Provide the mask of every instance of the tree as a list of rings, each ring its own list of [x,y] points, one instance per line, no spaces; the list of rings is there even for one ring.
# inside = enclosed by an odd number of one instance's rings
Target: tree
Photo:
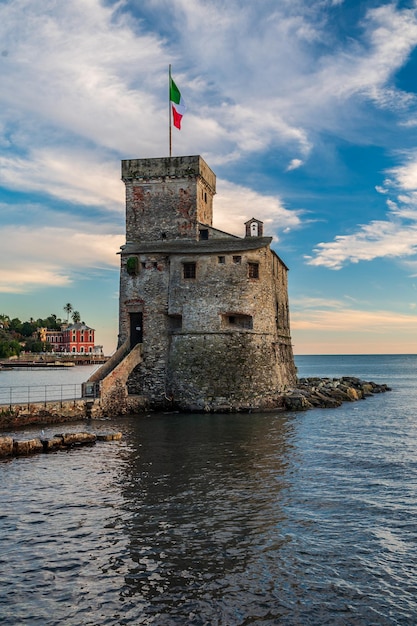
[[[21,333],[22,325],[22,323],[20,319],[18,318],[13,318],[10,322],[9,326],[9,330],[14,331],[18,333]]]
[[[73,311],[73,307],[71,303],[67,303],[63,308],[64,310],[67,314],[67,321],[68,323],[70,313]]]
[[[15,340],[0,339],[0,358],[9,358],[10,356],[19,355],[22,348],[19,342]]]
[[[33,318],[31,318],[32,322],[27,322],[27,321],[22,324],[21,330],[21,334],[25,337],[30,337],[37,329],[36,323],[33,323]]]
[[[25,350],[29,352],[35,353],[46,352],[50,352],[52,348],[52,347],[48,342],[44,342],[31,338],[30,338],[26,341],[25,346]]]
[[[81,318],[80,313],[78,311],[74,311],[72,315],[72,319],[74,323],[74,324],[80,322]]]
[[[8,315],[1,314],[0,317],[0,327],[6,329],[9,327],[10,323],[10,319]]]

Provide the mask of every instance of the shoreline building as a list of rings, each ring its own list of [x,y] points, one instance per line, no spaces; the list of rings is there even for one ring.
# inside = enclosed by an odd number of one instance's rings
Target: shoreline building
[[[122,179],[126,187],[126,243],[121,248],[119,330],[119,348],[127,344],[129,351],[141,343],[141,360],[130,373],[127,382],[128,393],[145,397],[151,408],[175,407],[184,410],[222,411],[259,410],[278,406],[281,392],[296,384],[296,372],[291,345],[286,265],[271,248],[272,237],[264,236],[262,220],[253,218],[242,225],[243,238],[226,233],[213,227],[213,200],[216,190],[216,177],[200,155],[127,160],[122,161]]]
[[[64,323],[59,330],[50,330],[46,328],[39,328],[37,332],[40,341],[49,343],[52,347],[52,351],[56,353],[88,354],[103,355],[103,347],[94,345],[95,339],[95,329],[89,327],[83,322],[78,322],[69,325]]]

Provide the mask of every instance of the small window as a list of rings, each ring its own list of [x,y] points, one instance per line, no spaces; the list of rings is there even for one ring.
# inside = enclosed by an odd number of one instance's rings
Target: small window
[[[182,327],[182,316],[180,315],[170,315],[169,318],[169,328],[170,332],[181,331]]]
[[[209,238],[209,233],[208,229],[201,229],[199,232],[200,236],[200,240],[208,240]]]
[[[183,275],[184,279],[192,279],[196,278],[196,263],[194,262],[186,262],[188,263],[183,263]]]
[[[225,264],[225,256],[218,256],[218,263],[221,264]]]
[[[241,264],[242,257],[240,256],[233,256],[233,263],[237,264]]]
[[[252,316],[243,314],[231,314],[224,316],[224,322],[226,326],[236,327],[239,328],[253,330],[253,320]]]
[[[254,279],[258,279],[259,277],[259,264],[257,263],[248,263],[248,277]]]

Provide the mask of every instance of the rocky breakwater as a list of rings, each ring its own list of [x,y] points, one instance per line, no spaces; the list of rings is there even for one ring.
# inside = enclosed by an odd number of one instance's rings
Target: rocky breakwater
[[[112,433],[102,433],[96,434],[88,432],[78,432],[74,433],[69,433],[57,434],[49,438],[35,438],[27,440],[22,440],[14,439],[9,436],[0,437],[0,458],[16,456],[24,456],[26,455],[67,449],[87,445],[92,445],[99,441],[117,441],[122,439],[122,433],[118,432]]]
[[[346,376],[339,378],[318,378],[314,377],[304,378],[300,378],[296,388],[287,392],[283,398],[285,409],[290,410],[306,410],[312,408],[334,408],[339,406],[344,402],[351,402],[363,399],[370,396],[392,390],[385,384],[378,384],[374,382],[364,381],[355,377]]]

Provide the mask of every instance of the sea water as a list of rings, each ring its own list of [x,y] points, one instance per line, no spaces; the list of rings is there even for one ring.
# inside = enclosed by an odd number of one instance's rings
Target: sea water
[[[33,626],[126,625],[308,625],[411,625],[417,622],[417,356],[301,356],[296,358],[299,376],[331,376],[352,375],[389,384],[393,391],[331,409],[318,409],[297,413],[238,414],[234,415],[153,414],[66,425],[67,430],[123,431],[123,441],[98,443],[90,447],[0,462],[0,621],[3,626],[26,624]],[[32,428],[10,434],[24,438],[39,433]]]
[[[91,374],[98,369],[101,365],[85,365],[81,366],[65,367],[56,368],[52,366],[35,368],[31,367],[10,369],[6,368],[0,370],[0,405],[11,404],[18,402],[41,402],[45,400],[56,400],[81,397],[81,389],[82,383],[87,381]]]

